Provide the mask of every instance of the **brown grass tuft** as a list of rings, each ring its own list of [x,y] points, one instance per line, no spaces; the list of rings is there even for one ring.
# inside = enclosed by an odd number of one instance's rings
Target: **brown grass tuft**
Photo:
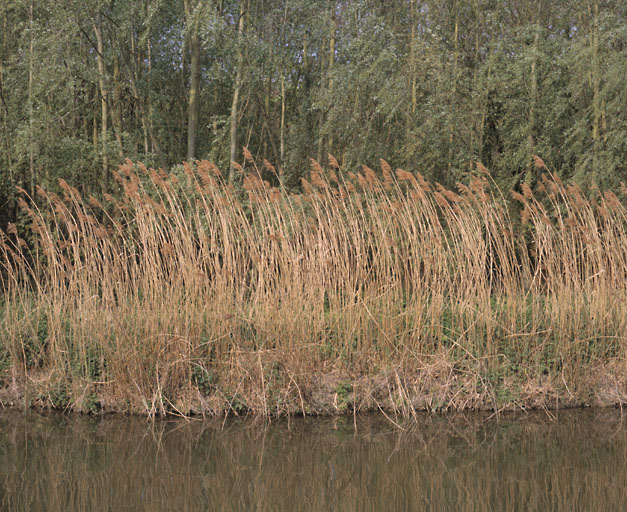
[[[546,169],[546,166],[543,160],[538,156],[534,154],[535,155],[532,155],[533,162],[535,167],[539,169]]]
[[[250,152],[246,147],[244,147],[242,148],[244,157],[247,162],[254,165],[254,163],[255,163],[251,153]]]
[[[476,164],[478,170],[483,174],[487,176],[491,175],[489,171],[481,162],[477,161]]]

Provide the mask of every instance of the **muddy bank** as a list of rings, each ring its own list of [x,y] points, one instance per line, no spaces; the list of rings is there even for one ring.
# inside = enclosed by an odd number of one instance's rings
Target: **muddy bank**
[[[251,359],[249,366],[240,363],[237,371],[191,379],[189,385],[172,390],[160,388],[157,382],[151,393],[141,390],[133,393],[130,386],[121,387],[112,382],[71,381],[51,371],[30,371],[26,374],[12,368],[5,372],[0,391],[0,407],[54,409],[92,414],[115,413],[155,416],[162,415],[203,416],[248,415],[270,418],[292,415],[313,415],[328,416],[378,411],[383,414],[410,417],[420,411],[453,411],[480,410],[501,411],[582,407],[610,407],[627,405],[627,369],[624,361],[612,361],[569,376],[567,371],[557,374],[515,374],[501,369],[481,370],[461,369],[445,361],[438,361],[418,369],[394,368],[366,374],[331,368],[299,374],[279,361],[254,364]]]

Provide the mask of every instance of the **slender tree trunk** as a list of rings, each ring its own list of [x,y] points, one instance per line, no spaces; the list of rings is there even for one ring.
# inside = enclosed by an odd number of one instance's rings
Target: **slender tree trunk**
[[[187,158],[191,160],[196,157],[196,144],[197,130],[199,115],[199,85],[200,63],[200,48],[198,30],[198,14],[195,6],[193,9],[188,0],[184,0],[184,7],[188,25],[190,25],[189,32],[190,58],[190,83],[188,105],[188,128],[187,151]]]
[[[303,74],[305,77],[305,81],[307,81],[309,69],[308,42],[308,38],[309,34],[307,30],[306,30],[303,37]]]
[[[279,177],[281,182],[283,181],[284,173],[285,147],[285,126],[286,104],[286,98],[285,79],[283,75],[281,78],[281,109],[280,132],[280,144],[279,173]]]
[[[150,132],[154,134],[154,123],[153,125],[154,109],[152,99],[151,84],[152,86],[152,60],[151,43],[151,39],[149,36],[147,39],[147,61],[148,67],[147,90],[147,97],[148,119],[148,123]],[[153,139],[151,141],[151,151],[154,152],[156,151]]]
[[[602,114],[602,103],[600,99],[600,86],[601,78],[600,74],[599,51],[598,8],[598,1],[595,1],[593,7],[593,26],[591,39],[592,51],[592,83],[593,97],[592,104],[593,110],[592,129],[593,151],[593,164],[597,172],[599,164],[598,160],[600,149],[600,129]]]
[[[112,117],[114,130],[114,134],[118,147],[118,156],[121,161],[124,157],[124,152],[122,138],[122,133],[123,129],[122,122],[121,89],[119,59],[114,56],[113,63],[113,92]]]
[[[280,131],[280,143],[279,168],[279,178],[282,184],[283,183],[285,158],[285,127],[286,105],[286,97],[285,74],[286,74],[282,59],[281,70],[281,108]],[[288,1],[286,0],[285,3],[284,14],[282,28],[282,46],[284,50],[287,45],[286,31],[288,10]],[[303,59],[306,59],[306,55],[304,55]]]
[[[99,13],[96,23],[93,24],[93,29],[96,37],[97,45],[97,62],[101,104],[101,136],[100,136],[102,155],[102,163],[101,186],[103,190],[107,189],[109,162],[108,164],[107,147],[108,121],[108,91],[105,78],[104,55],[104,49],[101,26],[101,16]]]
[[[324,146],[324,137],[323,130],[324,132],[325,112],[323,107],[319,112],[318,131],[318,143],[317,154],[316,158],[319,163],[322,159],[323,152]],[[321,89],[325,81],[326,73],[326,67],[327,59],[324,58],[324,47],[322,47],[319,54],[320,56],[320,79],[319,83]]]
[[[93,93],[94,100],[93,102],[94,108],[93,112],[92,129],[92,137],[93,149],[95,155],[98,151],[99,138],[98,133],[98,111],[96,106],[96,100],[99,96],[99,93],[94,88]]]
[[[328,73],[329,79],[328,84],[329,98],[333,98],[334,87],[333,74],[335,58],[336,35],[337,27],[337,19],[335,13],[335,6],[332,2],[331,13],[331,19],[329,49],[329,58]],[[329,126],[329,135],[328,150],[331,154],[333,151],[334,140],[333,133],[333,126]]]
[[[187,112],[186,107],[188,103],[188,92],[185,79],[186,75],[186,54],[184,46],[181,50],[180,60],[181,58],[181,65],[179,75],[179,83],[180,87],[179,92],[179,101],[177,102],[179,109],[179,130],[177,130],[177,142],[178,154],[181,159],[185,158],[186,152],[184,148],[183,136],[182,135],[185,131],[187,121],[186,116]]]
[[[472,129],[470,132],[470,141],[469,145],[471,157],[469,163],[469,171],[474,167],[474,159],[482,160],[482,152],[486,115],[488,91],[488,85],[490,82],[490,69],[491,65],[488,61],[487,80],[483,84],[481,81],[481,54],[480,50],[482,30],[475,29],[475,47],[473,69],[473,79],[472,83],[473,95],[477,102],[472,120]],[[478,0],[474,0],[473,5],[476,18],[476,22],[479,27],[483,26],[484,20],[481,15],[481,9]]]
[[[417,106],[417,84],[416,61],[416,36],[417,26],[416,28],[417,20],[417,0],[410,0],[410,22],[411,26],[410,33],[410,75],[411,99],[412,113],[415,113]]]
[[[150,34],[151,34],[151,17],[149,14],[150,8],[150,4],[148,1],[145,5],[145,10],[144,15],[148,23],[145,30],[147,62],[147,85],[146,98],[148,131],[154,135],[154,107],[152,99],[152,42]],[[156,153],[156,149],[153,138],[151,140],[150,149],[152,153]],[[146,143],[146,152],[148,149]]]
[[[268,73],[266,80],[262,115],[264,116],[265,126],[269,124],[271,120],[270,112],[271,106],[272,78],[268,75],[270,75],[270,71],[263,70],[262,73]],[[269,140],[272,135],[269,130],[262,130],[262,152],[264,157],[268,158],[268,146]]]
[[[453,161],[453,150],[454,134],[455,120],[453,111],[456,100],[457,91],[458,69],[458,63],[459,57],[458,53],[459,31],[459,7],[456,1],[455,6],[454,37],[453,42],[454,46],[453,65],[453,80],[451,96],[450,100],[451,106],[449,113],[449,136],[448,141],[447,176],[450,180]]]
[[[262,74],[265,78],[264,110],[263,114],[266,118],[266,125],[269,125],[271,121],[270,117],[272,86],[272,74],[273,68],[272,63],[274,52],[273,35],[273,18],[270,16],[266,16],[266,22],[264,26],[264,34],[263,36],[265,43],[269,48],[269,66],[264,62],[262,66]],[[269,130],[262,130],[262,152],[265,158],[268,158],[268,148],[269,140],[272,135]],[[265,2],[262,1],[262,13],[264,6]]]
[[[333,69],[335,50],[335,31],[337,22],[334,11],[335,5],[333,1],[329,1],[329,25],[330,29],[329,34],[329,52],[326,66],[324,66],[324,60],[321,56],[321,83],[325,83],[325,76],[326,74],[327,91],[331,94],[333,86],[333,82],[331,74]],[[322,162],[325,145],[324,129],[326,120],[326,113],[324,109],[320,112],[319,120],[318,143],[317,158],[318,162]],[[329,138],[328,151],[332,152],[332,136],[329,132]]]
[[[245,26],[245,9],[244,0],[240,0],[240,7],[237,40],[238,50],[237,69],[234,89],[231,107],[230,118],[230,166],[228,178],[228,182],[232,183],[234,179],[235,169],[233,163],[235,162],[237,153],[237,136],[238,114],[238,105],[240,92],[242,84],[242,80],[244,60],[243,35]]]
[[[217,110],[218,102],[218,83],[217,80],[214,84],[213,89],[213,108]],[[215,137],[217,136],[218,124],[218,120],[217,116],[213,116],[212,123],[212,128],[213,136]]]
[[[6,102],[4,92],[4,71],[3,62],[8,53],[7,48],[7,36],[8,30],[7,15],[5,10],[3,10],[2,31],[2,54],[0,57],[0,94],[2,102],[0,108],[4,111],[5,115],[3,116],[4,136],[3,142],[5,146],[4,154],[6,157],[6,166],[9,172],[9,175],[12,181],[13,175],[13,170],[11,152],[11,143],[9,137],[9,128],[8,124],[9,112]]]
[[[33,147],[33,66],[34,54],[33,31],[33,1],[31,0],[28,13],[29,17],[29,61],[28,84],[29,125],[29,134],[28,139],[29,150],[30,192],[34,198],[36,179],[35,175]]]
[[[135,33],[131,29],[129,38],[130,44],[130,57],[125,58],[125,63],[130,74],[131,85],[133,90],[136,101],[134,112],[137,125],[142,127],[143,141],[143,146],[144,154],[149,153],[149,139],[148,128],[141,109],[138,104],[139,102],[137,98],[136,89],[133,82],[135,79],[135,71],[139,58],[135,56],[138,54],[135,39]]]
[[[488,106],[489,99],[488,94],[489,94],[487,86],[483,88],[483,94],[482,92],[483,99],[481,107],[481,112],[479,122],[479,126],[477,136],[477,149],[476,153],[479,158],[482,158],[483,147],[485,138],[485,128],[488,110],[489,104]],[[486,84],[490,84],[492,73],[492,65],[491,62],[488,66],[487,73]]]
[[[269,135],[268,139],[270,143],[272,149],[272,153],[273,157],[269,160],[271,161],[278,162],[280,158],[280,152],[277,148],[275,138]],[[271,135],[272,133],[266,120],[264,115],[261,120],[262,128],[265,132]],[[248,144],[250,137],[250,129],[248,137],[246,144]]]

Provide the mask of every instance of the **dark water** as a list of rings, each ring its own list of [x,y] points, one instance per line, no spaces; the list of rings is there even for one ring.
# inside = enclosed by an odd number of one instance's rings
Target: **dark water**
[[[84,418],[0,410],[0,510],[58,511],[139,510],[162,511],[195,510],[268,510],[407,511],[412,510],[563,511],[627,511],[627,414],[624,419],[619,410],[567,411],[558,413],[554,421],[543,413],[502,416],[498,421],[485,415],[425,416],[398,429],[382,417],[356,417],[356,431],[354,418],[290,420],[264,425],[237,420],[225,422],[166,420],[148,423],[143,419],[121,417]]]

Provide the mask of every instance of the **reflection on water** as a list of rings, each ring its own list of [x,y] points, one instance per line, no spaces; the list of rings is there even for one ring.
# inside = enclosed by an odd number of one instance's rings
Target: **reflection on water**
[[[453,416],[426,416],[400,430],[381,417],[350,417],[335,419],[301,419],[262,425],[233,420],[222,422],[167,420],[148,423],[140,418],[111,417],[99,418],[69,417],[0,410],[0,510],[81,510],[155,510],[316,510],[360,511],[371,510],[565,510],[623,510],[627,499],[627,426],[618,410],[562,411],[554,422],[544,414],[501,416],[498,421],[479,415]]]

